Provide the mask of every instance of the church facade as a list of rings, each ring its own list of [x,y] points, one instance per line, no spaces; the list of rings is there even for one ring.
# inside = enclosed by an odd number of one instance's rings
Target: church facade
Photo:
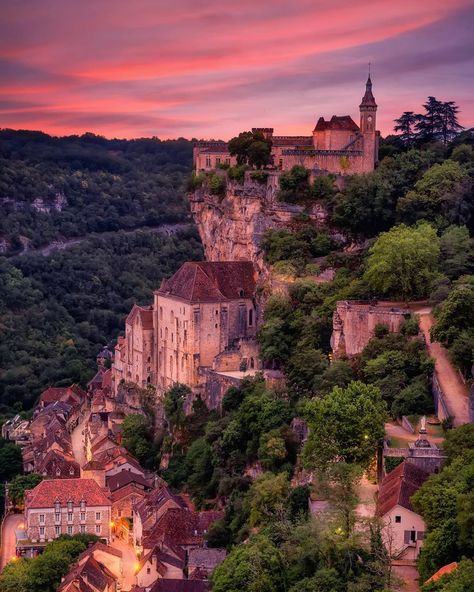
[[[276,136],[272,128],[253,128],[253,131],[260,131],[267,139],[271,139],[273,164],[275,168],[285,171],[296,165],[304,166],[316,175],[330,173],[342,175],[371,172],[375,168],[378,158],[378,146],[380,133],[376,129],[376,118],[377,106],[372,90],[372,83],[369,75],[366,85],[365,93],[359,106],[360,122],[358,126],[349,115],[335,116],[326,121],[322,116],[318,120],[310,136]],[[236,165],[235,157],[230,155],[227,143],[221,141],[201,142],[195,144],[193,154],[194,164],[196,171],[210,171],[222,164]]]

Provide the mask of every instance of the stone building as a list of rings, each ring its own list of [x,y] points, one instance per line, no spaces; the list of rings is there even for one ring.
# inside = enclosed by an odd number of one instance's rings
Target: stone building
[[[426,526],[421,516],[415,512],[410,500],[430,475],[415,465],[405,461],[385,476],[381,484],[378,496],[376,514],[383,521],[382,536],[385,545],[391,557],[395,557],[407,560],[415,560],[419,553],[425,537]]]
[[[25,515],[27,539],[33,544],[38,543],[46,543],[64,534],[72,535],[82,533],[86,533],[96,535],[108,542],[110,537],[111,503],[104,490],[92,479],[49,479],[41,482],[33,489],[25,492]]]
[[[252,131],[261,131],[265,137],[272,140],[272,156],[274,166],[281,170],[289,170],[295,165],[302,165],[316,174],[327,173],[334,173],[343,175],[373,171],[378,160],[379,133],[376,129],[376,118],[377,106],[372,91],[372,83],[369,75],[366,85],[365,93],[359,106],[360,122],[358,126],[349,115],[339,116],[334,115],[328,122],[323,117],[319,118],[311,135],[305,136],[273,136],[273,128],[256,128]],[[227,143],[220,141],[199,142],[195,145],[193,153],[194,164],[196,171],[207,171],[217,168],[219,164],[235,164],[235,158],[229,154]]]
[[[403,322],[410,314],[410,310],[386,304],[376,302],[370,303],[362,301],[338,301],[333,316],[333,330],[331,338],[331,346],[335,357],[351,357],[361,353],[370,340],[374,336],[377,325],[383,325],[391,332],[398,332]]]
[[[153,305],[146,309],[135,306],[127,319],[126,336],[117,343],[112,374],[115,394],[121,383],[133,382],[142,388],[151,383],[161,393],[177,382],[187,385],[195,392],[203,393],[207,379],[207,371],[211,369],[231,371],[240,371],[243,366],[256,369],[258,365],[257,350],[255,339],[257,324],[257,309],[255,301],[256,279],[253,264],[248,261],[225,261],[221,262],[187,262],[155,292]]]

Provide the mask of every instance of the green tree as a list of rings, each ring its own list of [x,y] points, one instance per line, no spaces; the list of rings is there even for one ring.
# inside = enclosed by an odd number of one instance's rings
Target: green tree
[[[371,385],[366,385],[360,382],[352,382],[344,389],[336,386],[328,396],[319,400],[308,401],[304,406],[304,415],[309,427],[309,436],[304,449],[306,465],[324,470],[328,465],[336,460],[359,464],[363,467],[367,467],[374,457],[377,448],[384,436],[384,424],[386,417],[386,405],[381,396],[379,389]]]
[[[467,170],[457,162],[449,159],[440,164],[434,164],[415,185],[414,189],[398,201],[397,209],[403,220],[412,223],[420,219],[432,221],[437,226],[445,226],[447,222],[453,224],[463,224],[468,222],[472,215],[471,195],[472,191],[472,180]]]
[[[415,136],[415,126],[417,122],[417,117],[414,112],[410,111],[405,111],[399,118],[394,120],[396,125],[394,126],[394,130],[400,132],[400,138],[402,142],[405,146],[409,146],[413,145]]]
[[[22,473],[23,467],[21,448],[15,444],[7,441],[0,437],[0,482],[4,482],[9,480],[16,475]]]
[[[185,418],[184,410],[183,406],[187,396],[192,393],[189,387],[185,385],[177,383],[168,390],[165,394],[165,400],[164,405],[166,416],[172,426],[180,427],[183,423]]]
[[[280,201],[291,203],[295,203],[307,200],[310,198],[311,190],[309,183],[309,170],[303,166],[295,165],[290,171],[282,173],[279,180],[280,184],[280,190],[278,196]]]
[[[270,163],[271,159],[271,140],[266,140],[261,131],[250,132],[252,131],[241,132],[238,136],[231,139],[228,144],[229,151],[231,155],[236,157],[238,166],[248,164],[251,166],[255,166],[259,169],[264,166]]]
[[[262,535],[250,540],[247,544],[235,547],[222,563],[213,572],[211,578],[213,592],[240,592],[244,590],[250,592],[285,592],[287,588],[286,580],[285,561],[281,550],[266,537]]]
[[[273,520],[280,520],[286,516],[289,491],[289,484],[287,475],[283,472],[276,475],[272,473],[265,473],[258,477],[250,489],[248,495],[250,511],[250,525],[255,526],[265,524]]]
[[[474,580],[474,561],[471,559],[463,559],[458,565],[454,571],[448,574],[444,575],[436,581],[428,584],[426,582],[422,587],[422,592],[471,592]]]
[[[31,473],[27,475],[18,475],[11,480],[8,485],[8,494],[11,501],[16,507],[22,509],[24,505],[24,492],[28,489],[32,489],[42,481],[44,477],[41,474]]]
[[[371,249],[364,278],[374,293],[381,296],[391,296],[406,299],[423,297],[427,295],[433,282],[437,269],[440,250],[438,238],[435,231],[429,224],[421,223],[416,227],[410,228],[402,224],[393,228],[389,231],[381,234]]]

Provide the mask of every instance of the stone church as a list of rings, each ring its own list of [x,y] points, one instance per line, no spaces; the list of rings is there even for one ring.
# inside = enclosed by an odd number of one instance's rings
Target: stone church
[[[169,280],[163,280],[161,286],[154,294],[153,304],[148,307],[134,306],[126,320],[125,336],[119,338],[115,351],[113,366],[113,387],[116,394],[121,383],[133,383],[145,388],[149,383],[156,387],[158,393],[163,393],[175,383],[188,385],[205,399],[205,386],[211,373],[215,379],[215,373],[238,374],[246,370],[258,370],[258,353],[255,339],[257,324],[257,308],[255,300],[256,276],[253,264],[248,261],[203,262],[186,262]]]
[[[380,133],[376,129],[376,118],[377,106],[372,90],[372,83],[369,75],[366,85],[365,93],[359,106],[360,124],[356,124],[350,115],[338,116],[334,115],[327,122],[322,116],[318,120],[310,136],[278,136],[273,134],[273,128],[253,128],[253,131],[260,131],[268,139],[272,139],[272,150],[273,166],[280,170],[289,170],[296,165],[304,166],[314,174],[333,173],[343,175],[372,172],[378,162],[378,146]],[[220,141],[202,142],[195,143],[193,155],[195,170],[200,171],[214,170],[220,164],[236,165],[236,158],[229,153],[227,143]]]

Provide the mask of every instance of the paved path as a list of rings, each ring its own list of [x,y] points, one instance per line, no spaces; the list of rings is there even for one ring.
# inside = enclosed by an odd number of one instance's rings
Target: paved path
[[[71,439],[73,452],[76,462],[78,462],[81,468],[86,464],[87,460],[85,455],[84,444],[84,438],[83,431],[89,417],[89,412],[87,412],[82,422],[80,422],[76,428],[72,431],[71,435]]]
[[[15,531],[19,529],[20,525],[24,523],[24,514],[10,514],[4,519],[2,534],[2,543],[0,557],[0,572],[12,558],[16,556],[16,544]]]
[[[126,543],[123,539],[116,537],[114,541],[110,543],[110,546],[122,552],[123,579],[121,583],[123,592],[127,592],[131,590],[134,585],[136,585],[136,578],[135,574],[137,562],[137,557],[132,546]]]
[[[454,425],[458,426],[469,422],[468,395],[468,389],[461,379],[457,370],[454,366],[449,358],[448,352],[442,345],[437,342],[431,342],[430,334],[430,330],[434,323],[434,319],[429,308],[423,308],[416,311],[420,319],[420,328],[425,338],[429,354],[435,359],[435,366],[440,385],[445,395],[450,412],[454,417]]]
[[[361,518],[372,518],[375,516],[376,504],[376,500],[375,496],[378,489],[378,485],[371,483],[364,474],[357,487],[357,493],[359,498],[359,502],[355,513]]]
[[[392,562],[392,575],[399,581],[393,586],[393,590],[400,592],[419,592],[419,575],[416,567],[412,564],[404,564],[402,561]]]

